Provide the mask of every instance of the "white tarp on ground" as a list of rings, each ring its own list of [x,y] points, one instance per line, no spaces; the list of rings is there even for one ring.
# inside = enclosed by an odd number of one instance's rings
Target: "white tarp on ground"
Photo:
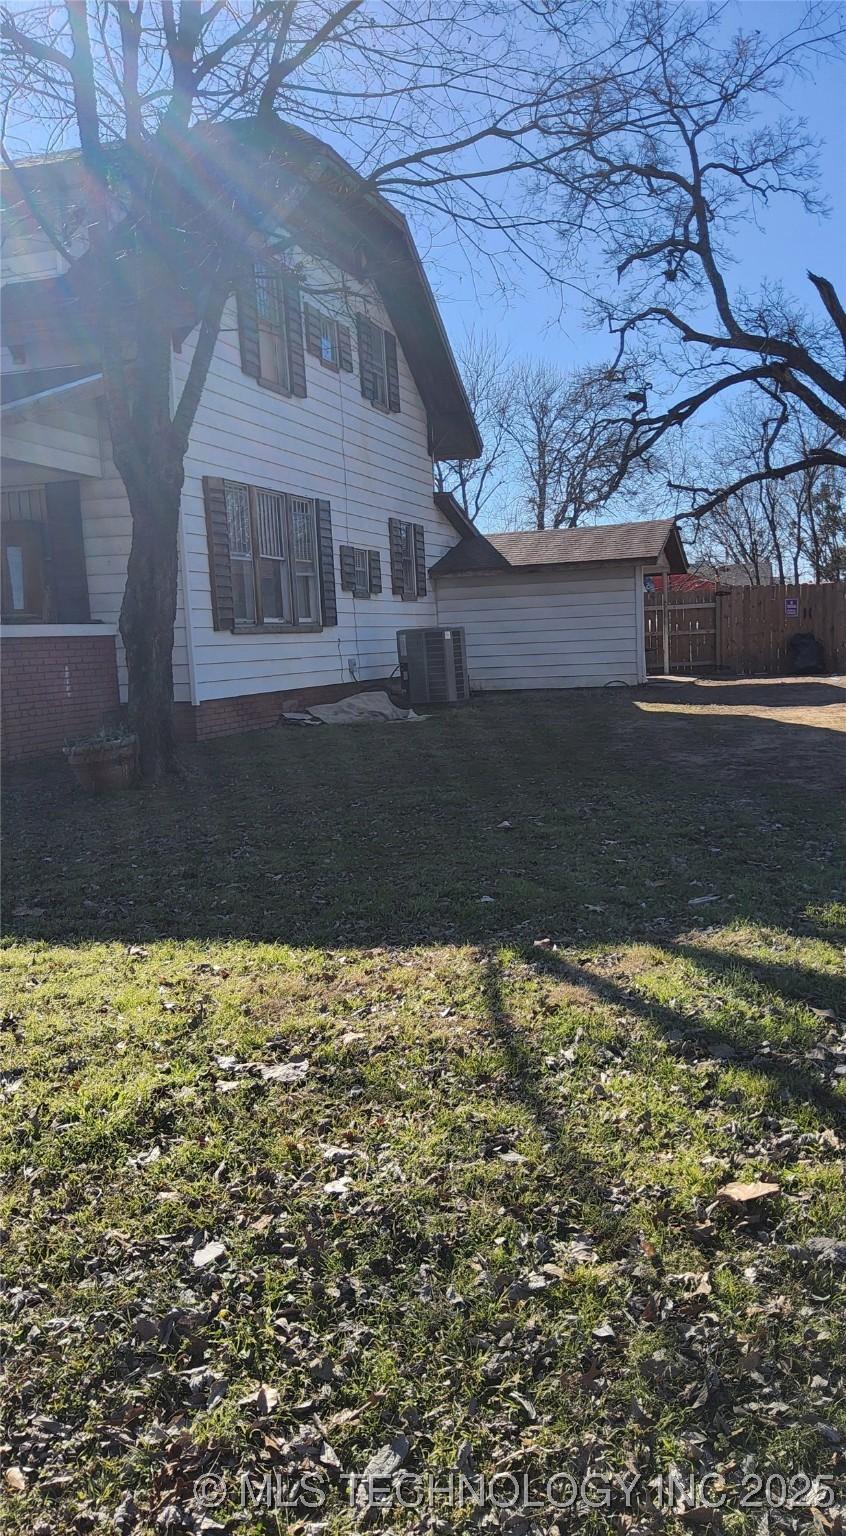
[[[358,693],[338,701],[321,705],[307,706],[307,715],[325,724],[352,724],[417,722],[427,718],[396,706],[384,691]]]

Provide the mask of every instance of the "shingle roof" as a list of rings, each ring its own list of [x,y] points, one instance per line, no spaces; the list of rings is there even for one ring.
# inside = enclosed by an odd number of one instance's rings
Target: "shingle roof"
[[[430,570],[434,577],[450,574],[590,563],[624,562],[647,563],[657,561],[665,550],[671,570],[682,572],[687,569],[687,562],[674,519],[665,519],[582,528],[494,534],[463,539],[443,556]]]
[[[173,175],[180,199],[190,187],[204,190],[216,217],[222,205],[228,233],[242,226],[245,241],[258,230],[285,226],[303,247],[342,265],[363,261],[383,300],[427,411],[435,456],[444,460],[479,457],[481,441],[458,366],[405,215],[329,146],[307,131],[277,119],[265,125],[252,118],[197,124],[187,137],[185,154],[174,161]],[[77,283],[61,282],[51,290],[37,282],[8,284],[4,291],[4,328],[9,339],[31,340],[33,321],[43,330],[46,310],[61,300],[62,322],[83,338],[89,329],[85,307],[99,302],[95,271],[86,282],[85,259],[80,257],[70,275]],[[24,182],[43,178],[45,163],[60,178],[68,176],[79,152],[38,158],[19,169],[3,170],[0,183]],[[190,287],[199,285],[205,265],[199,259],[196,274],[186,274],[187,330],[197,322]],[[126,148],[119,142],[108,147],[107,155],[117,177]]]

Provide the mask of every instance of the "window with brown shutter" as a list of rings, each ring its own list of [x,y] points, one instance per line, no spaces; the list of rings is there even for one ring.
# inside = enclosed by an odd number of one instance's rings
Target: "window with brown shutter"
[[[351,340],[349,329],[334,317],[327,315],[310,303],[304,302],[306,348],[309,353],[318,358],[322,365],[331,370],[353,371]]]
[[[400,400],[397,346],[394,335],[360,314],[357,318],[361,392],[375,407],[392,412],[399,412],[401,408]]]
[[[327,547],[332,555],[331,512],[328,502],[207,476],[203,481],[207,525],[214,624],[216,629],[277,631],[319,627],[337,623],[333,570],[326,574]]]
[[[381,575],[381,561],[379,551],[358,546],[342,545],[339,551],[341,578],[341,589],[352,593],[354,597],[368,598],[381,592],[382,588]]]
[[[389,543],[391,563],[392,592],[406,600],[413,600],[427,593],[424,530],[421,525],[396,519],[389,519]]]
[[[242,273],[237,289],[238,321],[242,369],[264,386],[286,394],[305,397],[306,387],[299,288],[293,277],[278,264],[257,262]]]

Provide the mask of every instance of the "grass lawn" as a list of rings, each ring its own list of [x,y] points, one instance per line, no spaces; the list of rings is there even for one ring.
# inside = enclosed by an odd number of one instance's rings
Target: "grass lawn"
[[[843,1532],[825,1489],[846,1505],[846,861],[843,691],[824,685],[749,687],[501,697],[407,727],[283,729],[190,749],[179,784],[93,802],[68,786],[64,764],[10,774],[7,782],[3,1046],[8,1530],[15,1533],[343,1532],[360,1523],[397,1531],[658,1531]],[[502,1508],[447,1507],[351,1511],[344,1481],[387,1445],[409,1473],[514,1474],[497,1488]],[[276,1513],[241,1502],[239,1473],[281,1472],[281,1492],[309,1472],[298,1507]],[[778,1189],[745,1206],[716,1197],[727,1181],[765,1181]],[[650,1481],[673,1472],[711,1480],[685,1500]],[[194,1482],[224,1477],[225,1499],[202,1513]],[[594,1510],[567,1504],[587,1473]],[[408,1479],[405,1503],[429,1493]]]

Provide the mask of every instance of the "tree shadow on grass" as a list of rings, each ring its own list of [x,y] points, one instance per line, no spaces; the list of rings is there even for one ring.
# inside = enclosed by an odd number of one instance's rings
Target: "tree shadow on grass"
[[[746,1013],[741,1035],[698,1014],[692,1017],[581,965],[558,956],[555,952],[530,946],[522,949],[522,958],[541,977],[572,984],[591,993],[598,1001],[633,1016],[670,1042],[684,1056],[712,1056],[715,1063],[748,1069],[765,1077],[786,1104],[804,1102],[832,1127],[846,1126],[846,1096],[824,1082],[821,1072],[803,1058],[803,1047],[771,1046],[766,1023]],[[754,986],[756,967],[733,955],[685,944],[666,943],[662,946],[669,959],[676,953],[692,961],[703,971],[706,980],[723,981],[730,971],[747,976]],[[781,997],[785,991],[803,1001],[809,1001],[809,978],[816,974],[800,967],[792,979],[786,975],[792,968],[780,965],[777,983]]]
[[[568,1119],[566,1100],[559,1104],[544,1085],[549,1079],[537,1046],[516,1023],[505,1001],[502,966],[495,953],[480,956],[482,996],[487,1030],[504,1057],[507,1076],[500,1095],[528,1114],[545,1146],[555,1190],[555,1207],[558,1212],[559,1238],[567,1235],[567,1225],[559,1213],[569,1207],[583,1222],[586,1209],[592,1206],[600,1211],[607,1196],[607,1178],[598,1162],[589,1158],[573,1136]]]

